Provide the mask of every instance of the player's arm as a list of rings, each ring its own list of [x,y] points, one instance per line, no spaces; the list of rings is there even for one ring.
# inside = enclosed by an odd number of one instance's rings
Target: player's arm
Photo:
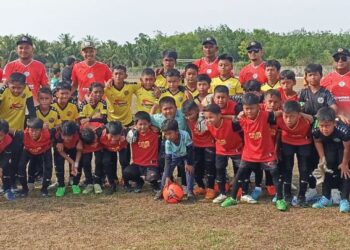
[[[36,109],[35,109],[33,97],[32,96],[28,98],[27,98],[26,102],[26,106],[28,111],[28,118],[35,118],[36,116]]]
[[[344,147],[343,158],[341,163],[338,168],[340,169],[341,173],[341,177],[346,179],[350,178],[349,159],[350,161],[350,141],[344,141],[343,143]]]
[[[314,137],[314,139],[313,137],[315,147],[318,153],[320,159],[323,159],[325,157],[324,148],[321,140]]]
[[[299,114],[311,123],[309,124],[312,124],[314,120],[313,116],[308,114],[302,113]]]

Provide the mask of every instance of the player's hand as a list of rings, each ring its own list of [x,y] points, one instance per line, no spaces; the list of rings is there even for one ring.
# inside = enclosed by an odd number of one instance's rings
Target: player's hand
[[[161,92],[159,88],[155,86],[154,88],[153,86],[153,94],[155,98],[159,99],[159,98],[161,94]]]
[[[243,111],[242,111],[238,114],[237,118],[240,119],[244,117],[245,117],[245,115]]]
[[[187,100],[192,100],[192,96],[190,92],[187,90],[185,90],[184,93]]]
[[[56,146],[57,151],[59,152],[63,152],[64,148],[64,147],[63,143],[57,143]]]
[[[78,172],[78,169],[76,167],[72,167],[71,169],[71,173],[73,176],[77,176]],[[74,166],[74,165],[73,164],[73,166]]]
[[[109,79],[105,84],[106,89],[107,88],[111,88],[112,87],[114,82],[113,79]]]
[[[43,127],[45,129],[49,129],[49,123],[48,122],[44,122]]]
[[[194,172],[194,167],[192,165],[186,164],[185,167],[185,171],[190,174],[192,175]]]
[[[3,170],[4,169],[0,168],[0,178],[4,177],[3,176]]]
[[[172,183],[170,179],[170,177],[167,177],[165,181],[165,187],[167,187]]]
[[[82,125],[83,125],[89,122],[89,118],[83,118],[85,119],[81,119],[80,122]]]
[[[341,163],[338,167],[340,169],[341,173],[341,178],[347,179],[350,178],[350,172],[349,165],[347,163],[343,164],[345,163]]]
[[[346,116],[342,115],[338,115],[338,117],[341,121],[347,125],[350,125],[350,118],[349,120]]]
[[[164,73],[164,68],[156,68],[155,71],[156,75],[160,75]]]

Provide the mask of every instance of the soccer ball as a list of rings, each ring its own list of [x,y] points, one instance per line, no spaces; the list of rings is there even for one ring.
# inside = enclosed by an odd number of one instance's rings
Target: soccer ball
[[[181,186],[175,183],[171,183],[169,186],[164,188],[163,191],[163,196],[164,200],[168,203],[174,204],[180,202],[182,199],[184,195],[184,192]]]

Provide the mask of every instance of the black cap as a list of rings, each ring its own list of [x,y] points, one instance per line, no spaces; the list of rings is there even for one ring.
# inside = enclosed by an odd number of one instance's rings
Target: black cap
[[[31,38],[27,36],[22,36],[16,43],[17,46],[21,44],[24,44],[25,43],[30,45],[33,46],[33,43]]]
[[[350,58],[350,53],[348,49],[344,48],[338,48],[336,52],[332,55],[334,57],[338,55],[342,55],[349,56]]]
[[[178,56],[176,51],[172,50],[165,50],[164,52],[163,50],[163,55],[162,55],[163,57],[161,58],[172,58],[176,60],[177,60]]]
[[[257,49],[262,50],[262,46],[261,43],[260,43],[256,41],[252,41],[252,43],[251,41],[246,49],[248,50]]]
[[[208,36],[210,37],[205,38],[202,43],[202,45],[204,45],[208,43],[213,45],[217,45],[216,39],[214,37]]]

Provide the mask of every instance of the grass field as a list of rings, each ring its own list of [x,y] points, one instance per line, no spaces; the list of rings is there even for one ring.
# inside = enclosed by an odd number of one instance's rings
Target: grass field
[[[278,212],[266,197],[260,204],[252,205],[243,204],[225,209],[211,203],[206,202],[201,198],[194,204],[183,203],[171,205],[161,201],[152,201],[153,194],[151,190],[145,190],[142,194],[126,193],[120,191],[111,196],[99,195],[92,195],[75,197],[70,194],[63,198],[40,198],[38,190],[31,194],[29,198],[8,202],[1,200],[0,204],[2,219],[0,230],[0,243],[3,249],[144,249],[284,249],[350,249],[350,214],[340,214],[335,207],[321,210],[293,208],[286,212]]]
[[[102,195],[74,196],[70,194],[63,198],[41,198],[37,190],[25,199],[19,199],[13,202],[6,202],[1,196],[0,207],[2,217],[0,231],[0,244],[2,249],[350,249],[350,214],[339,214],[337,206],[323,210],[292,208],[285,212],[278,212],[266,196],[258,205],[247,205],[243,204],[225,209],[206,201],[200,197],[195,204],[184,203],[173,205],[169,205],[162,201],[153,201],[153,194],[147,185],[145,191],[140,194],[118,192],[111,196]]]

